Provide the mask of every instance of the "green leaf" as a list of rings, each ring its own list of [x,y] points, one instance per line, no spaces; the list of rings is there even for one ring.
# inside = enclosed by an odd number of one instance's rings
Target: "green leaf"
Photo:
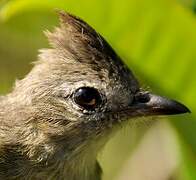
[[[186,144],[182,144],[184,143],[181,144],[183,148],[182,149],[182,156],[181,167],[179,169],[179,174],[180,180],[195,180],[196,178],[196,173],[195,168],[196,170],[195,156],[192,152],[191,149],[187,148]]]

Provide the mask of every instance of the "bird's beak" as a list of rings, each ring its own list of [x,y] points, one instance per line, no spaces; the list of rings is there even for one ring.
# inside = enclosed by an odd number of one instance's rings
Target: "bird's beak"
[[[163,115],[173,115],[177,114],[190,113],[190,110],[184,105],[174,100],[167,99],[167,98],[156,95],[149,93],[138,93],[135,97],[134,102],[129,107],[129,113],[130,113],[134,116],[144,116]]]

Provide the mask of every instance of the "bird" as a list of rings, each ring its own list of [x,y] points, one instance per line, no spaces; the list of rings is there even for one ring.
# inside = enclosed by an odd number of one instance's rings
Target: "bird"
[[[122,60],[104,38],[82,19],[64,11],[58,11],[58,15],[60,20],[59,26],[50,31],[45,31],[50,47],[39,51],[38,58],[30,72],[23,79],[16,81],[12,91],[6,95],[0,97],[0,179],[9,180],[102,180],[102,170],[97,160],[97,156],[107,142],[122,126],[126,126],[127,122],[132,121],[137,121],[138,117],[170,115],[187,113],[191,111],[184,105],[176,101],[152,93],[143,89],[133,73]]]

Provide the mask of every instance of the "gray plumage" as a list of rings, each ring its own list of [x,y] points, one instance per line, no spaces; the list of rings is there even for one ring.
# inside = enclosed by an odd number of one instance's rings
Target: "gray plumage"
[[[80,19],[64,12],[60,12],[60,27],[56,28],[52,33],[47,30],[46,34],[52,47],[53,48],[41,50],[39,55],[39,59],[32,70],[24,79],[17,82],[12,92],[4,97],[0,97],[0,179],[5,179],[37,180],[41,179],[78,180],[101,180],[101,169],[96,159],[97,154],[120,124],[132,117],[159,114],[171,114],[187,112],[188,110],[182,105],[176,102],[163,99],[165,101],[160,105],[159,96],[152,96],[150,93],[142,92],[137,81],[132,73],[123,63],[106,41],[88,25]],[[97,107],[92,110],[85,109],[77,104],[74,100],[74,94],[80,87],[92,87],[100,93],[101,102]],[[95,103],[94,98],[92,103]]]

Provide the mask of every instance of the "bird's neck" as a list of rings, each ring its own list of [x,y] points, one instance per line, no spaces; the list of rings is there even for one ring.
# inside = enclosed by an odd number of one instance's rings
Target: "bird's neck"
[[[36,179],[40,177],[44,179],[59,179],[79,180],[77,179],[84,180],[101,180],[101,169],[96,159],[97,158],[97,154],[104,145],[107,140],[99,141],[94,140],[86,144],[81,144],[80,146],[76,146],[62,145],[62,147],[58,149],[55,149],[56,146],[52,143],[52,145],[46,144],[42,151],[38,145],[37,149],[35,145],[34,154],[35,154],[34,159],[37,163],[29,168],[31,172],[29,179]],[[40,162],[36,161],[40,159]]]
[[[85,162],[82,160],[76,160],[69,162],[60,161],[53,164],[51,164],[46,167],[44,167],[44,170],[39,173],[36,172],[34,175],[32,172],[31,177],[31,178],[28,179],[39,179],[40,177],[47,180],[51,179],[74,180],[79,180],[77,179],[84,180],[101,180],[101,170],[99,165],[95,159],[90,161],[93,161],[91,162]]]
[[[38,116],[33,120],[33,116],[29,117],[29,113],[23,113],[27,111],[24,111],[21,107],[20,111],[14,111],[17,112],[23,112],[19,115],[15,114],[7,113],[6,117],[2,116],[3,118],[2,123],[4,119],[12,121],[13,127],[14,127],[10,132],[10,130],[3,133],[2,134],[6,133],[8,137],[12,139],[12,141],[5,150],[6,154],[5,159],[5,163],[0,164],[0,168],[9,169],[12,173],[8,174],[10,179],[16,177],[19,179],[43,179],[50,180],[48,179],[83,180],[101,180],[101,170],[96,160],[97,155],[98,153],[108,140],[108,135],[102,134],[98,137],[92,138],[94,137],[85,134],[80,133],[65,137],[64,136],[57,138],[51,138],[51,136],[48,136],[48,132],[53,133],[60,131],[59,126],[57,128],[47,129],[51,126],[42,126],[37,122],[45,120],[42,117],[38,118]],[[6,177],[1,178],[0,174],[0,179],[4,179],[8,176],[6,173]],[[30,109],[33,112],[30,114],[35,115],[34,111]],[[20,118],[24,118],[24,120],[16,118]],[[1,113],[0,118],[1,120]]]
[[[24,161],[19,160],[17,159],[13,160],[12,164],[18,164],[16,165],[18,166],[13,168],[13,172],[14,176],[21,180],[26,179],[43,179],[47,180],[51,179],[72,180],[101,180],[101,169],[96,159],[96,157],[92,151],[92,153],[88,151],[80,154],[72,154],[70,158],[69,157],[67,158],[63,155],[61,153],[50,157],[46,159],[45,160],[43,156],[38,157],[38,159],[24,159]],[[12,178],[13,176],[9,177]]]

